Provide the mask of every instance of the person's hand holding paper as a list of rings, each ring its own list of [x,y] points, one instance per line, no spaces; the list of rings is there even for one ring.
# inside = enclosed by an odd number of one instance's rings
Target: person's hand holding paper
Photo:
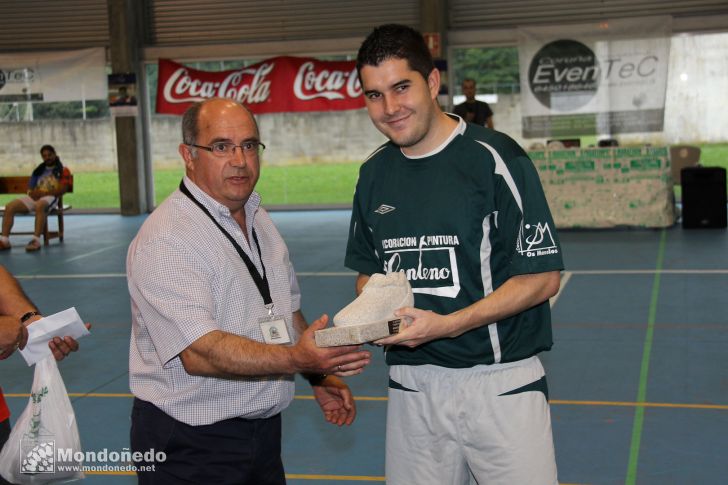
[[[57,361],[61,359],[69,352],[76,350],[77,346],[75,340],[90,333],[74,307],[36,321],[27,327],[28,331],[28,340],[24,349],[19,351],[30,367],[47,356],[53,354]],[[70,341],[63,337],[71,337]]]

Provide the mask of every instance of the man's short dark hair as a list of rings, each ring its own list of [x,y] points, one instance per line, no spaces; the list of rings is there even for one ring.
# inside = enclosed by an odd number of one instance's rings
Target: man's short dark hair
[[[356,68],[361,81],[361,69],[365,66],[377,66],[382,62],[389,59],[403,59],[407,61],[410,69],[419,72],[426,81],[429,75],[435,67],[431,54],[421,33],[405,25],[393,24],[386,24],[375,28],[362,43],[358,52]]]
[[[182,125],[182,135],[183,143],[187,145],[195,145],[199,131],[198,122],[199,112],[202,106],[203,102],[193,102],[183,114]]]
[[[41,146],[40,152],[42,155],[43,151],[49,151],[55,155],[56,153],[54,147],[48,144]]]

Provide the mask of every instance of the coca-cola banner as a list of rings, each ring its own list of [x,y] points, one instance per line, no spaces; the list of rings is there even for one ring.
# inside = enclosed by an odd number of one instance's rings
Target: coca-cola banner
[[[213,97],[222,97],[234,99],[248,106],[251,111],[257,114],[283,112],[324,111],[356,109],[365,107],[354,61],[322,61],[314,59],[285,56],[272,58],[240,69],[215,72],[196,70],[170,60],[159,59],[156,112],[163,114],[182,114],[191,103]]]

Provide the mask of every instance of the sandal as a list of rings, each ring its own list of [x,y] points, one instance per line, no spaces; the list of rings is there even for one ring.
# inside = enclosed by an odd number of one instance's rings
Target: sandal
[[[25,250],[28,252],[32,252],[37,251],[41,249],[41,245],[40,240],[36,239],[33,239],[26,245]]]

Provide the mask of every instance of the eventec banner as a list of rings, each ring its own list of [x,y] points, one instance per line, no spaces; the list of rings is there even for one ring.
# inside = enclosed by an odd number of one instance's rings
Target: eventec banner
[[[323,111],[357,109],[365,106],[357,75],[354,61],[322,61],[313,59],[284,56],[272,58],[240,69],[216,72],[196,70],[170,60],[159,59],[156,112],[166,114],[182,114],[191,103],[213,97],[231,98],[240,101],[256,114],[282,112]]]
[[[580,135],[663,131],[663,126],[672,18],[668,16],[612,20],[592,24],[567,25],[519,28],[519,50],[523,133],[524,137],[554,137]]]
[[[105,48],[92,48],[83,50],[13,54],[0,54],[0,102],[30,101],[35,102],[76,101],[82,100],[107,99],[107,82]]]

